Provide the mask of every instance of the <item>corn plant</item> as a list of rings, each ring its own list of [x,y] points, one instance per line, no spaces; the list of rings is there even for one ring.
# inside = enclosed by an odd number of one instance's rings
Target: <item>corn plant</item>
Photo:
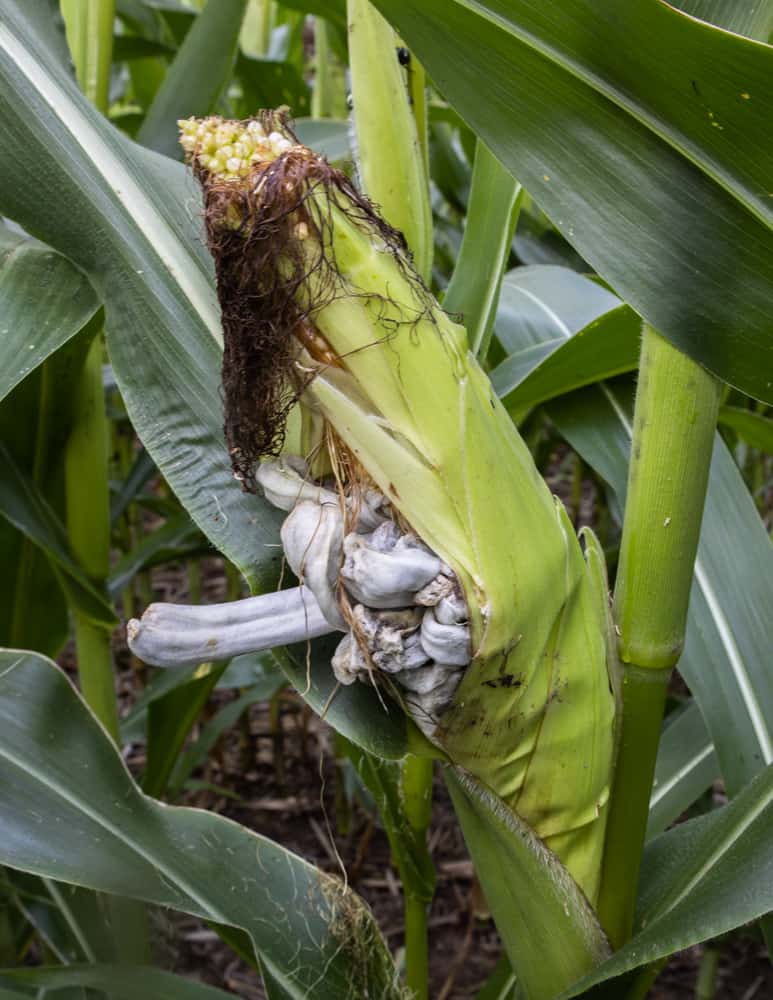
[[[0,899],[0,990],[14,998],[70,988],[120,997],[226,995],[152,966],[145,903],[198,915],[262,974],[266,996],[427,997],[433,867],[427,844],[434,770],[441,769],[504,951],[484,997],[642,997],[672,953],[755,921],[772,943],[773,689],[770,672],[773,554],[764,515],[773,388],[773,240],[770,209],[773,5],[571,0],[549,5],[387,0],[316,4],[312,23],[291,5],[212,0],[198,12],[179,4],[74,2],[46,0],[0,0],[2,270],[2,546],[12,584],[4,583],[0,677],[3,895]],[[405,957],[399,964],[358,893],[271,840],[216,814],[163,803],[194,766],[180,751],[209,694],[240,654],[264,655],[238,710],[289,682],[336,732],[380,811],[404,889]],[[227,559],[252,595],[215,605],[138,602],[131,575],[163,556],[199,554],[202,536]],[[589,474],[604,494],[607,522],[578,531],[542,477],[539,438],[547,425],[574,450],[574,516]],[[127,718],[118,719],[108,640],[118,594],[137,661],[160,668]],[[134,461],[124,453],[112,502],[120,558],[109,566],[108,418],[101,378],[109,359],[113,396],[144,446]],[[158,536],[137,542],[137,494],[154,473],[172,490]],[[70,612],[82,698],[53,661],[67,634]],[[149,745],[141,786],[124,766],[118,747],[137,736]],[[729,801],[668,830],[721,777]],[[23,969],[18,960],[30,930],[46,943],[51,963]],[[676,665],[692,694],[680,712],[665,711]],[[309,23],[316,39],[311,96],[303,38]],[[345,111],[344,67],[348,65],[350,123],[324,116]]]

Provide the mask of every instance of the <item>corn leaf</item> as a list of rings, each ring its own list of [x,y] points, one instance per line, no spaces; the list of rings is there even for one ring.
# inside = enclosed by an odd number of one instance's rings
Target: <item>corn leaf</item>
[[[193,114],[207,114],[214,109],[231,76],[237,49],[239,34],[247,0],[216,0],[207,4],[197,17],[172,61],[148,111],[138,134],[138,140],[148,147],[172,157],[178,157],[176,119]]]
[[[349,61],[353,102],[353,121],[356,134],[356,155],[357,171],[363,192],[377,204],[385,220],[402,233],[413,256],[415,268],[426,282],[430,278],[433,254],[432,216],[429,193],[429,180],[426,173],[419,134],[403,70],[396,56],[397,38],[391,26],[367,0],[348,0]]]
[[[64,964],[86,960],[82,943],[77,938],[62,912],[46,889],[46,881],[38,877],[21,872],[15,872],[5,869],[0,874],[0,882],[5,896],[36,931],[58,961]]]
[[[236,63],[236,73],[244,90],[238,113],[242,117],[248,117],[255,114],[258,109],[277,107],[284,104],[291,108],[293,115],[299,117],[308,115],[310,110],[310,99],[309,88],[303,77],[301,70],[292,62],[266,58],[253,58],[240,53]]]
[[[0,403],[0,438],[13,461],[5,477],[5,489],[11,491],[13,478],[18,473],[54,513],[61,541],[64,506],[61,487],[65,446],[72,426],[72,381],[80,372],[94,332],[99,327],[101,313],[97,313],[81,332],[72,337],[18,384]],[[0,517],[0,563],[5,571],[0,576],[0,643],[34,649],[52,656],[56,656],[69,635],[68,604],[62,585],[61,573],[51,561],[45,551],[9,521]],[[29,528],[33,519],[33,512],[19,509],[17,514]],[[78,595],[70,592],[70,605]]]
[[[325,18],[345,35],[346,29],[346,0],[285,0],[283,6],[289,9],[312,14]]]
[[[218,989],[151,966],[109,965],[78,965],[29,968],[0,969],[0,983],[55,992],[58,998],[63,995],[60,991],[67,986],[106,990],[114,1000],[223,1000],[234,995]],[[35,995],[26,992],[18,995],[29,997]]]
[[[174,670],[160,669],[154,671],[143,691],[136,699],[121,723],[122,742],[142,741],[146,739],[147,712],[152,703],[164,697],[175,689],[190,682],[203,669],[201,664]],[[242,687],[264,691],[263,697],[267,697],[284,682],[284,676],[280,668],[277,657],[271,651],[234,657],[217,681],[216,688],[223,689]]]
[[[773,49],[690,18],[659,0],[622,4],[617,0],[565,0],[537,6],[525,0],[429,0],[419,6],[406,0],[377,0],[377,4],[421,59],[440,91],[536,200],[581,255],[656,329],[724,380],[767,402],[773,402],[773,205],[770,198],[773,151],[768,109],[773,102]]]
[[[140,541],[120,558],[112,568],[108,583],[108,590],[112,597],[116,598],[124,587],[142,570],[161,563],[177,560],[207,551],[199,532],[186,513],[183,511],[171,517],[160,527],[142,537]]]
[[[278,518],[261,499],[243,494],[231,475],[222,437],[222,408],[219,390],[220,326],[211,268],[198,225],[197,202],[183,167],[131,144],[89,106],[66,69],[63,37],[50,0],[32,0],[24,4],[0,0],[0,124],[7,139],[0,150],[0,210],[67,256],[87,273],[105,301],[107,342],[115,375],[133,425],[168,481],[202,531],[255,583],[273,581],[279,566],[276,550],[265,546],[274,539]]]
[[[741,440],[754,447],[773,455],[773,419],[758,413],[738,407],[725,406],[720,409],[719,422],[723,427],[729,428],[735,432]]]
[[[102,899],[92,891],[18,871],[6,870],[3,874],[15,904],[35,928],[59,961],[66,965],[75,962],[110,962],[118,960],[116,937],[110,923],[110,917]]]
[[[516,1000],[516,980],[506,956],[502,955],[494,971],[476,996],[475,1000]]]
[[[208,700],[213,688],[224,672],[226,663],[204,664],[187,683],[177,686],[162,697],[155,700],[148,706],[146,765],[142,780],[142,787],[145,794],[158,798],[163,797],[168,782],[191,729]]]
[[[278,654],[283,673],[316,713],[322,716],[337,732],[375,756],[392,760],[400,759],[410,752],[426,756],[439,756],[439,751],[429,743],[407,718],[401,706],[368,685],[358,684],[343,687],[337,683],[330,666],[331,658],[340,634],[318,640],[309,647],[305,645],[293,646]]]
[[[349,126],[347,121],[338,119],[323,119],[306,117],[295,120],[295,131],[302,143],[313,149],[320,154],[325,156],[332,162],[344,160],[350,157]]]
[[[145,449],[141,448],[138,452],[129,470],[111,500],[110,519],[112,528],[127,508],[136,498],[148,481],[156,472],[156,466],[152,459]]]
[[[86,277],[66,259],[38,242],[14,233],[0,224],[0,312],[3,318],[3,326],[0,330],[0,400],[4,399],[17,384],[63,344],[80,331],[93,317],[100,304]]]
[[[773,548],[745,485],[724,443],[716,438],[690,603],[685,647],[678,665],[699,705],[711,735],[729,794],[734,794],[763,767],[773,762],[773,678],[768,667],[771,638],[769,608],[773,606]],[[631,425],[626,403],[607,388],[590,387],[551,403],[549,412],[568,442],[610,483],[623,504]],[[727,524],[733,524],[733,534],[728,533]]]
[[[773,548],[737,468],[720,438],[716,439],[690,605],[685,647],[679,665],[696,698],[711,735],[728,789],[732,795],[773,759],[773,683],[767,663],[771,639],[768,608],[773,607]],[[546,408],[562,434],[612,488],[622,509],[625,498],[631,434],[631,396],[602,384],[577,390],[551,401]],[[560,284],[544,286],[538,296],[539,311],[530,313],[528,325],[520,324],[517,313],[499,312],[500,338],[513,347],[541,342],[559,353],[570,348],[562,333]],[[593,289],[584,318],[602,305]],[[726,529],[728,522],[735,526],[731,536]]]
[[[489,906],[498,928],[524,1000],[551,1000],[569,983],[609,955],[609,946],[589,904],[558,860],[530,830],[488,790],[469,775],[447,769],[446,778],[452,800]]]
[[[372,796],[378,808],[378,815],[389,840],[392,858],[398,869],[403,890],[424,901],[429,905],[435,889],[435,870],[426,842],[426,836],[419,836],[407,820],[403,798],[402,770],[401,763],[380,759],[349,743],[347,754],[366,789]]]
[[[697,704],[693,702],[688,707],[669,716],[666,721],[660,743],[650,803],[650,812],[647,830],[648,839],[662,832],[705,792],[719,776],[719,765],[712,742]]]
[[[513,234],[519,211],[522,192],[519,184],[482,143],[477,142],[466,221],[462,241],[451,278],[443,299],[443,305],[447,312],[461,314],[472,352],[485,359],[497,309],[503,273],[509,258]]]
[[[118,751],[59,669],[43,656],[9,649],[0,653],[0,778],[4,792],[4,836],[0,849],[0,863],[60,880],[168,906],[247,931],[258,953],[291,996],[313,992],[316,998],[362,997],[366,987],[385,999],[401,996],[391,957],[365,904],[350,890],[273,842],[214,814],[186,808],[164,807],[142,794],[132,780]]]
[[[509,409],[520,411],[579,387],[635,369],[638,362],[641,322],[635,312],[601,286],[567,268],[550,265],[518,267],[505,275],[497,318],[497,330],[500,342],[509,355],[491,371],[492,384]]]
[[[70,551],[63,525],[34,482],[19,469],[5,445],[0,442],[0,464],[4,470],[0,480],[0,516],[5,518],[48,557],[70,604],[91,621],[110,627],[116,624],[115,614],[106,597],[89,578]]]
[[[636,931],[630,942],[579,984],[562,994],[562,998],[597,995],[585,992],[590,987],[745,924],[773,909],[773,839],[769,836],[773,817],[773,767],[767,767],[725,807],[680,825],[652,841],[645,850],[641,884],[643,888],[636,919]],[[621,996],[612,982],[612,993],[604,992],[597,996]]]
[[[731,31],[766,42],[773,31],[773,4],[766,0],[751,5],[742,0],[675,0],[673,6],[689,14]]]

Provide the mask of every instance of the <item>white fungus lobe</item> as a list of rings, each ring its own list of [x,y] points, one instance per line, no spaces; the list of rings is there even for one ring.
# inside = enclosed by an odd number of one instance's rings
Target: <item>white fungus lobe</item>
[[[307,464],[297,455],[263,462],[255,475],[269,501],[289,514],[280,531],[287,561],[302,583],[312,591],[328,623],[345,632],[331,660],[334,677],[345,686],[359,680],[372,684],[380,672],[399,688],[405,708],[425,734],[432,735],[442,714],[449,706],[472,655],[467,606],[453,571],[415,535],[405,531],[391,518],[388,501],[374,488],[342,500],[333,488],[310,481]]]
[[[281,538],[287,562],[299,580],[312,591],[325,617],[334,628],[346,629],[346,623],[339,608],[336,592],[343,535],[343,517],[338,503],[317,503],[312,500],[303,500],[295,506],[283,523],[281,530]]]

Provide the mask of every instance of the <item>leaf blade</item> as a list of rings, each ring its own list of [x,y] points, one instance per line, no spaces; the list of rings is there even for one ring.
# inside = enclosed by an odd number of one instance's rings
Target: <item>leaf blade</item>
[[[0,338],[0,400],[4,399],[17,384],[56,350],[79,332],[93,317],[99,307],[98,299],[84,275],[62,256],[34,241],[16,236],[0,225],[0,307],[5,325]]]
[[[68,603],[75,607],[91,621],[111,628],[118,622],[107,598],[88,577],[69,549],[64,527],[33,481],[19,469],[4,444],[0,443],[0,462],[5,470],[0,482],[0,513],[28,539],[46,554],[68,598]]]
[[[661,832],[675,820],[707,789],[719,775],[719,766],[712,742],[697,705],[693,702],[673,719],[669,715],[660,742],[651,798],[647,835],[648,840]]]
[[[97,964],[93,965],[71,965],[67,967],[40,967],[29,969],[0,969],[0,982],[34,986],[39,988],[59,992],[65,985],[107,990],[117,1000],[204,1000],[223,1000],[232,995],[221,990],[151,966]]]
[[[724,443],[717,434],[712,461],[680,670],[690,685],[706,721],[731,795],[773,759],[773,684],[766,667],[770,639],[767,608],[773,606],[773,548],[742,479]],[[624,506],[632,431],[632,401],[625,388],[601,383],[552,399],[545,408],[565,439],[612,487],[621,510]],[[588,302],[576,301],[569,310],[558,294],[561,285],[546,283],[536,298],[541,310],[527,324],[519,321],[519,313],[500,309],[501,325],[510,348],[543,346],[542,357],[553,355],[558,359],[567,348],[566,333],[595,314],[603,315],[604,300],[588,288]],[[541,357],[537,352],[532,360],[535,368]],[[725,529],[729,522],[735,526],[732,534]]]
[[[566,0],[548,6],[502,0],[434,0],[419,7],[405,0],[377,1],[421,59],[441,91],[543,208],[578,251],[653,326],[703,365],[749,394],[773,402],[771,317],[773,254],[773,217],[767,181],[773,171],[773,143],[756,141],[766,130],[764,109],[772,101],[773,49],[687,17],[656,1],[623,6],[612,1]],[[485,100],[480,96],[479,79],[488,79]]]
[[[59,64],[61,37],[46,0],[34,0],[22,6],[2,0],[0,31],[0,119],[12,140],[0,150],[0,209],[76,262],[90,277],[105,300],[108,345],[116,377],[131,418],[152,457],[201,529],[242,571],[254,586],[274,582],[279,562],[265,546],[275,538],[279,519],[260,498],[244,495],[232,478],[222,435],[222,408],[219,389],[221,331],[210,261],[201,237],[192,182],[183,167],[130,143],[91,108]],[[40,199],[39,190],[56,191],[56,200]]]
[[[487,789],[466,773],[447,769],[445,774],[452,800],[487,900],[499,930],[520,989],[528,1000],[548,1000],[609,954],[609,946],[591,908],[567,871],[526,825]]]
[[[727,805],[709,814],[682,824],[652,841],[645,851],[642,884],[644,888],[637,917],[638,930],[630,941],[602,966],[562,995],[567,998],[582,995],[592,986],[747,923],[773,909],[773,843],[767,832],[773,816],[773,766],[762,772]]]
[[[179,158],[176,123],[178,119],[195,115],[206,115],[213,111],[231,76],[236,55],[240,30],[248,0],[218,0],[214,3],[208,3],[198,15],[169,67],[148,111],[138,134],[138,140],[148,147],[173,158]]]
[[[368,910],[352,892],[343,893],[338,882],[267,839],[218,816],[187,808],[165,807],[141,794],[132,780],[116,748],[52,661],[25,651],[0,651],[0,770],[3,776],[5,837],[0,848],[0,860],[12,867],[184,910],[222,924],[246,929],[258,951],[270,955],[273,969],[291,994],[313,988],[319,997],[355,997],[367,981],[386,998],[401,996],[390,956]],[[50,824],[56,824],[58,837],[51,837]]]

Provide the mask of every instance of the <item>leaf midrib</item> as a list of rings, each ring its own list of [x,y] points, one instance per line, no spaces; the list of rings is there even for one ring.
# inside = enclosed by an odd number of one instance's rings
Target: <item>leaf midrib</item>
[[[674,895],[661,902],[654,914],[648,922],[648,926],[666,916],[682,902],[710,873],[719,861],[726,855],[749,828],[765,811],[773,802],[773,783],[752,808],[743,814],[710,852],[707,858],[681,888],[677,888]]]
[[[199,267],[177,236],[172,227],[145,194],[130,169],[122,164],[116,152],[110,147],[109,142],[89,120],[59,81],[35,56],[23,39],[6,24],[0,22],[0,47],[62,126],[68,129],[85,156],[106,184],[111,196],[131,220],[134,227],[160,262],[159,272],[168,274],[215,340],[221,342],[220,321],[207,287],[198,279]],[[136,221],[137,216],[152,220],[157,228],[154,240]],[[66,106],[81,128],[73,128],[68,117],[62,109]],[[130,205],[141,205],[141,212],[130,211]],[[89,136],[92,145],[87,144],[85,136]],[[110,177],[106,170],[106,164],[110,169]],[[97,155],[101,151],[105,159]]]
[[[650,812],[665,799],[667,795],[706,760],[714,750],[714,746],[712,740],[707,740],[700,750],[694,753],[687,762],[679,768],[666,780],[659,783],[653,790],[650,799],[649,806]]]

